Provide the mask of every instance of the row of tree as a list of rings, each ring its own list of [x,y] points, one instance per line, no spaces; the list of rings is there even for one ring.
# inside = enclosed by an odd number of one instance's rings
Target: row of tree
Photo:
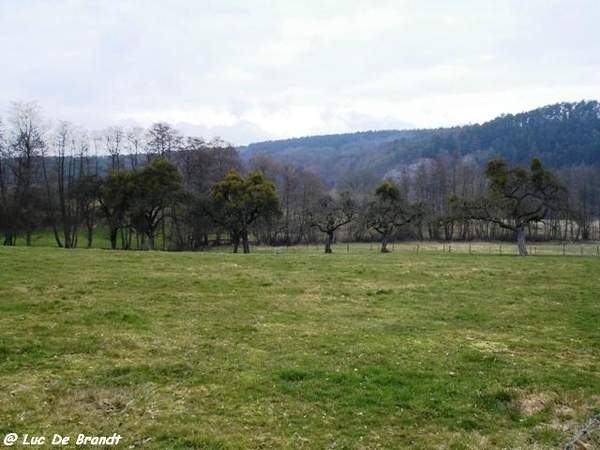
[[[82,236],[90,247],[98,229],[106,230],[112,248],[133,248],[193,250],[221,243],[231,243],[237,253],[239,246],[248,253],[251,240],[268,245],[295,245],[324,237],[328,253],[337,234],[352,240],[381,240],[384,252],[390,239],[507,239],[517,237],[521,253],[526,254],[525,235],[542,239],[598,239],[597,219],[600,215],[598,170],[590,167],[571,168],[557,175],[546,169],[536,157],[527,168],[495,160],[482,167],[468,158],[447,155],[418,161],[395,172],[384,182],[367,174],[350,173],[342,190],[331,191],[324,180],[312,172],[280,162],[259,151],[244,166],[236,149],[217,138],[209,142],[193,137],[186,137],[168,123],[154,123],[148,130],[113,127],[92,134],[64,121],[50,127],[36,103],[14,103],[5,125],[0,124],[0,228],[6,245],[15,245],[20,236],[30,245],[33,232],[51,229],[58,247],[77,247]]]

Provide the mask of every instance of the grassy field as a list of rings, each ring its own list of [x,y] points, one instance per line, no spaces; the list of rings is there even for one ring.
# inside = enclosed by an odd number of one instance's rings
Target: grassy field
[[[43,248],[0,248],[0,438],[16,432],[20,439],[13,448],[23,448],[22,436],[45,436],[48,442],[36,448],[77,448],[48,444],[54,433],[69,437],[122,435],[122,442],[109,448],[176,449],[561,449],[600,408],[600,259],[596,256],[537,256],[522,258],[504,254],[400,250],[382,255],[364,246],[328,255],[306,248],[275,254],[271,249],[250,254],[132,252]]]

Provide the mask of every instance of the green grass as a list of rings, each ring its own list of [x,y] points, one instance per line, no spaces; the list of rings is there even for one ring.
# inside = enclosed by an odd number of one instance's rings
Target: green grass
[[[518,249],[515,242],[462,242],[428,241],[418,242],[391,242],[388,249],[405,253],[431,252],[500,255],[518,255]],[[570,255],[585,256],[600,256],[600,242],[593,241],[565,242],[552,241],[542,242],[530,241],[528,245],[528,250],[531,255],[542,256],[566,256]],[[334,252],[377,252],[382,244],[375,242],[370,244],[360,243],[342,243],[334,245]],[[51,230],[41,230],[32,234],[31,239],[31,247],[57,247],[57,243]],[[94,237],[92,243],[92,249],[110,249],[110,244],[108,230],[105,226],[98,226],[94,231]],[[323,251],[323,243],[298,247],[293,251],[312,252]],[[77,247],[82,249],[87,247],[87,239],[85,233],[80,230]],[[132,248],[137,249],[139,243],[142,250],[147,250],[147,242],[138,241],[134,235],[131,242]],[[162,249],[163,243],[160,233],[156,238],[155,249]],[[25,236],[18,236],[17,241],[17,247],[26,246]],[[231,252],[231,247],[225,246],[211,249],[212,251]],[[122,249],[121,233],[118,234],[117,248]],[[167,249],[173,244],[169,242]],[[272,248],[266,250],[272,252]]]
[[[250,254],[133,252],[39,248],[0,248],[0,438],[10,432],[40,436],[123,435],[119,448],[172,449],[500,449],[561,448],[600,408],[600,301],[600,258],[592,256],[537,256],[522,258],[511,255],[400,251],[385,255],[369,251],[369,246],[355,246],[348,254],[342,246],[332,255],[317,254],[314,247],[288,250],[276,256],[271,249]]]

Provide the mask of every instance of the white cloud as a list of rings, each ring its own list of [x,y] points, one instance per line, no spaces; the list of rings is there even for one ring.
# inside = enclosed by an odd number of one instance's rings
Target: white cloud
[[[515,112],[559,101],[600,98],[600,89],[593,81],[600,73],[600,29],[596,25],[600,4],[595,0],[532,0],[528,1],[458,0],[382,0],[372,3],[351,0],[276,2],[265,0],[79,1],[3,0],[0,28],[3,67],[0,73],[0,102],[4,108],[10,100],[38,100],[50,116],[97,128],[119,121],[142,123],[166,120],[206,134],[212,132],[238,144],[260,139],[359,130],[355,127],[384,128],[413,124],[417,127],[445,126],[487,120],[500,113]]]
[[[199,107],[194,109],[147,110],[135,112],[124,112],[113,115],[113,119],[117,121],[138,121],[144,123],[149,123],[163,121],[173,123],[184,122],[193,125],[199,125],[207,127],[229,127],[235,125],[239,119],[225,108],[219,107]]]
[[[351,15],[339,15],[334,17],[320,18],[291,18],[284,20],[281,28],[284,40],[290,41],[295,45],[300,45],[308,41],[315,43],[335,41],[354,42],[359,41],[372,40],[388,32],[394,31],[398,27],[402,25],[404,21],[402,14],[394,9],[372,9],[356,12]]]

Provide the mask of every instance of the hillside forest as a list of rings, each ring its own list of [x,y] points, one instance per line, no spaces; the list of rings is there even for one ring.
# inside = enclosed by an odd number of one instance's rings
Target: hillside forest
[[[34,233],[49,232],[59,248],[91,247],[98,233],[105,233],[113,249],[199,250],[226,243],[249,253],[251,243],[278,246],[323,242],[327,252],[336,240],[379,241],[384,252],[389,241],[406,239],[457,240],[517,240],[521,254],[526,254],[525,240],[600,240],[600,105],[595,100],[552,105],[516,115],[504,115],[484,124],[432,130],[373,131],[265,142],[237,148],[219,138],[207,141],[199,137],[186,136],[170,123],[156,122],[148,128],[112,126],[100,131],[89,131],[67,121],[50,122],[36,102],[12,103],[8,115],[0,120],[0,230],[4,245],[31,244]]]

